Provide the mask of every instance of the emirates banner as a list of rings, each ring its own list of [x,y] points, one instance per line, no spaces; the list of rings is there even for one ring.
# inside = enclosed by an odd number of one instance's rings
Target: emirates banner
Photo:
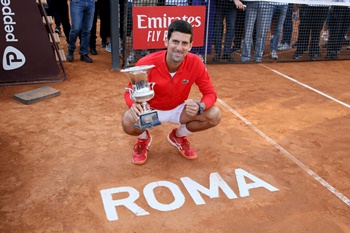
[[[34,0],[0,0],[0,18],[0,57],[1,61],[0,70],[0,85],[6,83],[26,82],[31,81],[38,81],[59,78],[60,72],[55,56],[54,51],[49,39],[48,33],[45,28],[38,6]]]
[[[148,49],[165,48],[164,40],[167,38],[167,29],[171,22],[178,19],[185,20],[191,24],[193,28],[193,46],[195,47],[204,45],[204,39],[206,10],[205,6],[161,6],[151,7],[148,6],[144,7],[133,7],[133,45],[134,49]]]

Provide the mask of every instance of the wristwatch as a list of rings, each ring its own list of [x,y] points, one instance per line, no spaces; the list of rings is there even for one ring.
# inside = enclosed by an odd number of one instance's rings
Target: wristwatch
[[[201,115],[202,114],[204,110],[201,104],[199,103],[197,103],[198,107],[199,107],[197,115]]]

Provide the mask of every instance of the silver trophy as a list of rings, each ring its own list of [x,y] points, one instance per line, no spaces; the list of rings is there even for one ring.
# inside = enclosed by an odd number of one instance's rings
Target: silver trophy
[[[135,124],[135,127],[142,130],[151,128],[155,126],[160,125],[161,123],[158,118],[158,114],[156,110],[148,110],[146,107],[149,100],[153,98],[155,94],[153,88],[155,84],[154,82],[148,82],[148,72],[151,68],[156,67],[153,65],[146,65],[142,66],[136,66],[121,70],[121,72],[126,73],[130,80],[132,84],[132,88],[126,88],[130,94],[130,98],[137,103],[139,103],[142,105],[143,111],[139,116],[139,118]]]

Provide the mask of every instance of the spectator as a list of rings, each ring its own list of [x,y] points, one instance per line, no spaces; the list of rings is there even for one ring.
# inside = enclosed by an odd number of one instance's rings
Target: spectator
[[[148,50],[134,50],[133,45],[132,25],[132,10],[133,6],[156,6],[157,4],[157,0],[135,0],[133,1],[129,0],[128,3],[128,7],[127,22],[130,30],[131,38],[132,45],[130,53],[127,59],[127,63],[126,66],[129,66],[131,62],[132,63],[136,62],[137,59],[136,56],[139,55],[142,57],[150,53],[149,52]]]
[[[264,52],[264,48],[267,34],[269,30],[272,18],[273,6],[271,2],[259,1],[248,1],[247,4],[245,18],[245,34],[242,53],[241,58],[242,62],[250,62],[251,51],[251,47],[253,43],[253,34],[255,23],[256,25],[256,39],[254,50],[255,50],[254,55],[254,62],[262,62],[262,57]]]
[[[271,41],[270,39],[271,50],[270,55],[272,59],[277,60],[278,58],[277,51],[280,38],[285,19],[288,7],[288,3],[272,2],[274,3],[271,3],[273,7],[273,19],[272,21],[274,25],[272,28],[271,33]]]
[[[234,44],[231,50],[231,53],[236,53],[240,51],[241,49],[244,36],[244,32],[245,16],[245,10],[244,8],[241,10],[237,10],[236,12],[236,16],[234,34]],[[246,6],[246,2],[242,1],[242,5],[243,3],[245,7]]]
[[[285,19],[283,26],[283,30],[281,42],[278,45],[278,49],[279,51],[290,50],[291,48],[291,43],[293,32],[293,5],[295,4],[288,4],[288,6]]]
[[[55,26],[55,33],[61,35],[61,31],[60,27],[61,23],[59,15],[57,10],[56,9],[54,0],[49,0],[47,1],[47,5],[48,7],[46,9],[47,15],[52,16],[54,18]]]
[[[299,14],[300,20],[298,36],[297,44],[297,48],[293,56],[294,59],[298,59],[302,57],[303,53],[309,50],[309,60],[315,60],[321,56],[320,49],[319,50],[320,35],[325,21],[327,17],[328,11],[329,6],[319,5],[303,5],[300,7]]]
[[[71,62],[74,61],[74,52],[76,48],[76,42],[79,35],[81,32],[81,37],[79,53],[80,55],[80,60],[88,63],[92,63],[93,61],[88,55],[89,44],[90,40],[90,35],[93,22],[95,7],[95,0],[81,0],[79,1],[70,1],[70,13],[72,25],[71,24],[71,29],[69,34],[68,53],[67,57],[67,61]]]
[[[58,17],[63,28],[64,33],[66,38],[67,44],[69,43],[69,35],[71,28],[69,17],[69,10],[68,6],[67,1],[57,0],[53,0],[55,10],[57,17]]]
[[[96,1],[95,4],[95,10],[94,14],[93,23],[91,30],[90,40],[89,44],[90,48],[90,54],[93,55],[97,55],[96,45],[96,41],[97,37],[96,34],[97,20],[99,13],[99,1]]]
[[[328,33],[329,35],[328,24],[330,15],[331,7],[330,7],[328,12],[327,17],[325,21],[323,26],[322,31],[321,39],[325,41],[328,41],[328,35],[329,37]]]
[[[329,32],[329,36],[327,48],[327,53],[326,58],[329,59],[338,59],[338,54],[340,51],[343,45],[345,45],[346,39],[346,35],[350,25],[350,8],[346,6],[332,6],[331,10],[330,11],[328,25]]]
[[[100,21],[100,34],[101,38],[105,38],[106,42],[105,50],[111,53],[111,26],[110,7],[110,0],[97,0],[99,1]]]
[[[234,35],[234,31],[236,16],[236,8],[243,9],[243,3],[239,0],[234,0],[234,2],[229,0],[216,0],[216,8],[214,24],[213,40],[215,51],[215,55],[212,61],[218,61],[221,59],[226,60],[230,62],[234,62],[234,58],[231,55],[231,49],[233,41]],[[224,32],[224,21],[226,22],[225,25],[224,52],[221,58],[222,48],[222,43]]]
[[[214,26],[215,6],[215,0],[212,0],[210,6],[206,0],[192,0],[192,6],[198,6],[205,5],[206,7],[206,15],[208,15],[208,10],[209,12],[209,21],[208,23],[208,18],[206,16],[205,28],[204,41],[204,45],[200,47],[193,47],[191,50],[192,53],[197,54],[204,63],[206,62],[205,54],[211,54],[212,52],[212,38]]]

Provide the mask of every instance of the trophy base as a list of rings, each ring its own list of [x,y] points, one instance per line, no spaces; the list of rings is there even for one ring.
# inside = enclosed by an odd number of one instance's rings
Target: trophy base
[[[134,126],[137,128],[141,130],[149,129],[156,126],[160,125],[161,123],[158,118],[158,114],[157,111],[153,110],[154,111],[148,111],[141,114],[140,113],[139,120],[139,124],[135,123]]]

